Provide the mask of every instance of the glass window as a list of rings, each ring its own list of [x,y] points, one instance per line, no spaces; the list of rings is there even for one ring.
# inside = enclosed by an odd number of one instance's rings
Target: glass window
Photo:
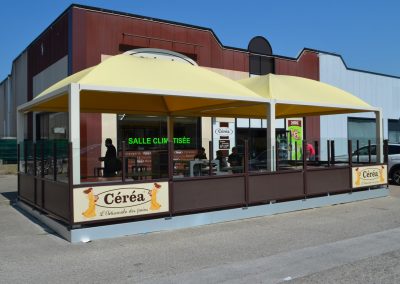
[[[389,119],[388,122],[388,137],[390,142],[393,143],[400,143],[400,120]]]
[[[167,121],[167,117],[151,116],[118,115],[117,128],[119,145],[118,150],[120,152],[122,148],[122,141],[125,141],[126,149],[125,156],[129,158],[126,164],[127,176],[131,176],[131,169],[135,177],[135,169],[137,168],[145,172],[151,172],[153,178],[159,178],[168,176],[168,150]],[[176,117],[174,120],[174,153],[175,169],[185,171],[185,161],[193,160],[198,148],[201,147],[201,123],[199,117]]]
[[[262,123],[261,119],[250,119],[250,127],[253,128],[261,128],[261,121]]]
[[[249,119],[247,118],[237,118],[236,123],[237,123],[237,127],[244,128],[248,128],[249,126]]]
[[[57,113],[43,113],[37,114],[36,119],[36,134],[38,140],[43,139],[68,139],[68,113],[59,112]]]
[[[348,120],[348,139],[352,140],[353,141],[359,140],[359,144],[360,146],[364,146],[368,144],[368,140],[369,140],[374,143],[375,143],[376,139],[376,126],[375,119],[365,118],[361,118],[349,117]],[[353,143],[353,147],[355,147],[356,143]]]
[[[400,154],[400,145],[396,146],[398,145],[389,145],[389,155]]]

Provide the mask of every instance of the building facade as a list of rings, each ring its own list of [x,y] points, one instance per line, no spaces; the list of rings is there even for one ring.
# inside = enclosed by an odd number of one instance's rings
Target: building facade
[[[382,107],[385,121],[385,136],[397,140],[400,132],[398,110],[400,106],[400,78],[356,70],[348,69],[339,56],[310,49],[303,49],[296,58],[274,55],[270,44],[263,37],[256,37],[251,40],[247,49],[224,46],[211,29],[207,28],[73,4],[67,9],[23,51],[13,62],[10,76],[0,84],[0,137],[16,136],[15,111],[16,107],[27,101],[31,100],[41,92],[56,82],[70,75],[97,64],[111,56],[135,49],[144,48],[154,48],[172,51],[185,55],[197,64],[234,79],[241,79],[254,75],[261,75],[270,73],[299,76],[328,83],[348,91],[358,96],[373,105]],[[119,116],[111,114],[81,113],[81,148],[86,150],[82,152],[81,167],[90,171],[99,162],[85,157],[87,152],[91,152],[90,156],[102,156],[101,141],[108,137],[126,140],[133,131],[146,135],[150,132],[162,136],[163,119],[151,117],[143,118]],[[209,147],[207,142],[213,141],[214,149],[224,144],[215,132],[218,127],[228,127],[233,129],[232,136],[222,140],[229,141],[229,148],[248,137],[254,157],[264,150],[258,146],[264,144],[266,123],[264,120],[202,117],[179,120],[182,135],[189,133],[199,141],[189,147],[193,150],[202,146]],[[367,118],[359,114],[332,119],[328,117],[309,117],[304,120],[303,137],[310,141],[320,141],[338,137],[343,139],[354,138],[349,136],[358,125],[363,125],[364,129],[371,127],[369,121],[356,118]],[[60,139],[67,136],[67,120],[62,114],[36,114],[28,116],[26,138],[35,139],[47,138]],[[285,120],[276,123],[284,133],[287,129]],[[35,122],[37,131],[33,133],[32,126]],[[146,147],[131,149],[146,151]],[[366,134],[361,138],[369,138]]]

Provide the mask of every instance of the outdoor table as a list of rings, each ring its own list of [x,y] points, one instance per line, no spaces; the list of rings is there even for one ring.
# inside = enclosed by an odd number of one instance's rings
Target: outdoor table
[[[240,173],[238,172],[243,172],[243,166],[228,166],[230,167],[225,167],[221,169],[221,171],[230,172],[235,173],[233,172]]]
[[[201,168],[200,173],[205,173],[209,171],[209,165],[210,161],[208,160],[202,159],[204,160],[194,160],[189,162],[190,174],[191,177],[195,176],[194,175],[194,169],[195,165],[200,165]],[[211,163],[213,168],[213,172],[219,172],[220,170],[219,164],[219,160],[211,160]],[[214,169],[215,166],[215,171]]]

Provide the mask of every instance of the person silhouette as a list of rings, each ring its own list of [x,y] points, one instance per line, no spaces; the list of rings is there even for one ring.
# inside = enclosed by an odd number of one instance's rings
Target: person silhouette
[[[100,161],[104,161],[104,171],[103,176],[106,177],[113,177],[116,175],[117,167],[117,162],[116,149],[112,143],[112,139],[108,138],[105,141],[105,145],[107,148],[106,154],[104,157],[100,157],[99,159]]]

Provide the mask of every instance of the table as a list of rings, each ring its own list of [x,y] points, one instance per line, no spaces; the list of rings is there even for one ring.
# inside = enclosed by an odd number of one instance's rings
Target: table
[[[195,176],[194,171],[195,164],[196,165],[200,165],[201,169],[200,171],[200,175],[203,175],[201,174],[209,171],[209,164],[210,164],[209,160],[193,160],[189,162],[189,167],[190,171],[189,172],[191,177]],[[220,170],[219,160],[211,160],[211,164],[213,168],[213,173],[217,173],[221,171]],[[204,165],[204,169],[203,167]]]

